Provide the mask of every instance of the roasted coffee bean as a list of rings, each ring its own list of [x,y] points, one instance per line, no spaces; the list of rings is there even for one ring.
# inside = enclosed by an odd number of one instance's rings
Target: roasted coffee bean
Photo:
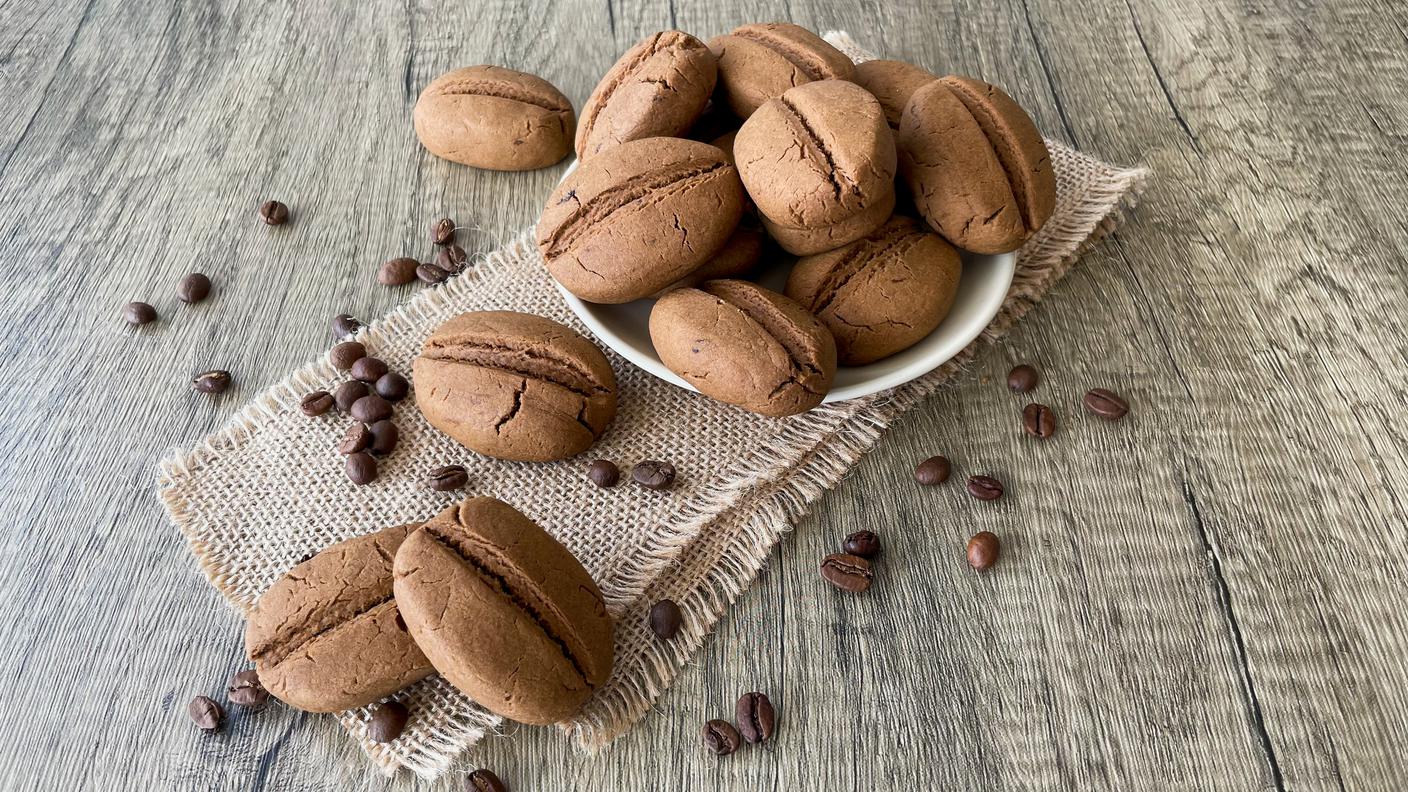
[[[347,371],[359,360],[366,356],[365,346],[359,342],[353,341],[345,341],[334,346],[330,352],[330,360],[337,369]]]
[[[1084,405],[1091,412],[1107,420],[1118,420],[1122,418],[1128,413],[1129,405],[1122,397],[1112,391],[1102,388],[1096,388],[1087,392],[1084,397]]]
[[[364,450],[347,455],[345,465],[345,469],[349,479],[355,484],[359,486],[365,485],[375,480],[378,474],[376,459]]]
[[[369,425],[390,418],[393,413],[392,405],[381,397],[374,394],[370,394],[355,401],[349,411],[352,417]]]
[[[395,701],[389,701],[379,705],[372,714],[367,726],[367,735],[373,742],[382,743],[388,743],[394,741],[402,734],[408,721],[409,713],[404,705]]]
[[[1027,393],[1033,390],[1039,382],[1039,374],[1035,368],[1027,364],[1022,364],[1012,368],[1007,377],[1007,385],[1010,390],[1017,393]]]
[[[268,200],[260,207],[260,216],[266,224],[273,226],[281,225],[287,222],[290,214],[288,208],[284,203],[274,200]]]
[[[736,704],[736,719],[741,736],[750,744],[758,743],[770,739],[775,730],[775,710],[769,698],[761,692],[750,692],[743,695]]]
[[[469,775],[470,792],[507,792],[508,788],[496,774],[484,768],[479,768]]]
[[[185,276],[178,285],[177,292],[179,299],[186,303],[191,304],[199,303],[207,297],[211,290],[211,281],[207,276],[201,273],[192,273]]]
[[[923,485],[930,486],[942,483],[948,479],[951,474],[952,467],[950,462],[945,456],[934,456],[923,461],[916,467],[914,475],[917,482]]]
[[[151,305],[144,302],[135,301],[129,303],[124,307],[123,314],[124,320],[130,324],[136,326],[144,325],[156,320],[157,312]]]
[[[998,480],[992,477],[984,475],[976,475],[968,477],[966,488],[970,495],[980,500],[991,501],[1002,497],[1004,490],[1002,483]]]
[[[363,326],[359,320],[348,314],[339,314],[332,319],[331,326],[334,339],[343,339],[359,331]]]
[[[669,599],[662,599],[654,604],[649,611],[648,620],[651,629],[659,638],[667,640],[671,639],[677,635],[682,624],[682,614],[677,604]]]
[[[366,384],[355,380],[351,380],[338,386],[334,393],[334,398],[337,408],[343,412],[350,412],[351,407],[356,401],[369,394],[370,390]]]
[[[412,257],[397,257],[384,262],[378,270],[377,279],[380,284],[388,286],[399,286],[407,284],[416,279],[417,269],[421,263]]]
[[[356,379],[368,383],[374,383],[389,371],[389,366],[379,358],[367,356],[354,361],[349,372]]]
[[[431,240],[434,245],[441,246],[446,245],[454,241],[456,232],[456,226],[454,221],[449,218],[441,218],[434,223],[431,228]]]
[[[587,474],[590,481],[602,488],[612,488],[619,482],[620,474],[619,467],[611,461],[598,459],[590,463],[588,467]]]
[[[741,743],[741,738],[736,728],[727,721],[717,719],[708,721],[703,727],[702,734],[704,744],[709,751],[718,756],[724,756],[734,753],[739,747]]]
[[[867,559],[872,559],[881,552],[881,543],[879,537],[873,532],[866,529],[849,534],[842,543],[845,553]]]
[[[863,592],[869,588],[874,580],[870,562],[864,558],[844,553],[835,553],[825,557],[820,566],[821,576],[835,587],[854,593]]]
[[[395,424],[388,420],[382,420],[370,425],[370,431],[372,439],[369,449],[371,453],[377,456],[387,456],[393,452],[399,440],[399,431]]]
[[[1000,550],[1000,542],[997,536],[990,532],[985,531],[972,536],[967,545],[967,559],[970,566],[977,570],[986,570],[995,564],[998,558]]]
[[[410,385],[404,376],[394,372],[388,372],[379,377],[374,384],[374,391],[383,398],[392,402],[398,402],[404,399],[409,393]]]
[[[335,406],[335,401],[332,395],[325,391],[313,391],[302,398],[301,411],[306,415],[311,417],[323,415]]]
[[[646,460],[635,465],[632,470],[632,477],[635,482],[649,489],[656,490],[662,490],[670,488],[674,482],[676,474],[675,468],[671,463],[657,460]]]
[[[206,696],[201,695],[196,697],[188,704],[188,713],[193,722],[203,731],[209,733],[219,731],[225,717],[225,712],[217,702]]]
[[[462,465],[448,465],[433,470],[424,481],[425,485],[431,490],[443,492],[456,490],[465,486],[468,482],[468,472]]]
[[[1022,417],[1024,430],[1029,435],[1040,438],[1050,438],[1056,430],[1056,422],[1055,415],[1051,408],[1044,404],[1031,403],[1024,407]]]
[[[466,268],[467,256],[464,250],[459,245],[451,244],[438,251],[432,263],[435,267],[449,274],[458,274]]]
[[[197,375],[192,381],[192,387],[197,391],[209,394],[216,394],[221,393],[228,389],[232,381],[232,377],[228,371],[220,370],[210,370]]]
[[[256,670],[250,669],[236,673],[227,689],[227,696],[231,702],[246,707],[256,708],[264,705],[269,698],[269,694],[260,681]]]
[[[416,277],[422,282],[431,285],[436,285],[442,283],[449,277],[449,273],[431,264],[420,264],[416,270]]]
[[[339,453],[345,455],[357,453],[368,449],[372,443],[373,436],[368,426],[358,421],[349,426],[337,448]]]

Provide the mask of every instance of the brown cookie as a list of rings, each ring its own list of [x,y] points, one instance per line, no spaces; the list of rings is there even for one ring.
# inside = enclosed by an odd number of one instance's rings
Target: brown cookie
[[[557,88],[537,76],[488,65],[456,69],[435,79],[422,92],[413,111],[414,129],[425,148],[438,157],[475,167],[494,170],[517,171],[542,168],[562,160],[571,150],[575,121],[571,103]]]
[[[489,456],[510,460],[543,461],[567,458],[588,449],[612,421],[616,411],[616,385],[611,367],[600,349],[572,329],[543,317],[514,312],[495,311],[464,313],[442,324],[428,337],[413,364],[415,401],[429,423],[470,449]]]
[[[745,219],[739,224],[734,233],[715,256],[695,270],[657,293],[656,297],[678,288],[692,287],[709,280],[743,277],[756,266],[763,254],[767,237],[755,220]]]
[[[248,656],[255,664],[260,682],[271,693],[291,706],[314,712],[332,712],[367,705],[429,675],[433,668],[403,627],[392,593],[392,559],[401,543],[417,524],[388,528],[372,534],[334,544],[296,566],[264,593],[249,614],[245,637]]]
[[[871,60],[856,65],[855,82],[874,95],[881,105],[891,130],[898,129],[904,108],[916,90],[939,77],[925,69],[906,62],[890,60]]]
[[[668,293],[655,304],[648,321],[652,342],[663,364],[708,396],[766,416],[786,416],[803,412],[819,405],[832,384],[836,367],[835,341],[822,323],[793,300],[752,283],[736,280],[718,280]]]
[[[681,136],[702,115],[714,89],[717,71],[716,58],[703,42],[685,33],[673,30],[654,34],[627,51],[604,76],[582,108],[582,122],[577,131],[575,146],[579,159],[585,160],[607,148],[640,138]]]
[[[919,211],[932,227],[958,247],[990,255],[1017,249],[1049,219],[1055,207],[1055,178],[1047,148],[1029,116],[1000,88],[969,78],[949,76],[917,89],[906,107],[896,136],[901,154],[901,170]]]
[[[911,218],[896,216],[872,234],[839,249],[798,259],[784,292],[818,317],[834,335],[840,364],[855,367],[875,362],[912,346],[934,330],[951,309],[961,272],[961,261],[955,248]]]
[[[712,257],[730,237],[741,215],[744,195],[737,169],[724,158],[722,151],[704,143],[674,138],[648,138],[615,146],[593,157],[566,178],[551,195],[537,227],[537,243],[552,276],[568,290],[584,300],[601,303],[622,303],[645,297],[684,276]]]
[[[777,98],[793,87],[819,80],[851,80],[856,68],[847,56],[810,31],[796,25],[784,23],[747,24],[711,40],[708,45],[718,57],[718,78],[720,93],[728,105],[739,118],[746,119],[767,101]]]
[[[609,676],[613,661],[613,627],[598,587],[576,558],[547,532],[509,505],[489,497],[477,497],[446,509],[408,537],[394,558],[394,592],[408,629],[439,673],[448,681],[490,711],[523,723],[546,724],[569,719]]]
[[[802,85],[765,104],[744,123],[735,140],[734,152],[741,177],[770,235],[788,252],[803,255],[834,249],[868,234],[889,218],[894,206],[895,145],[879,102],[865,90],[852,82],[828,80]]]

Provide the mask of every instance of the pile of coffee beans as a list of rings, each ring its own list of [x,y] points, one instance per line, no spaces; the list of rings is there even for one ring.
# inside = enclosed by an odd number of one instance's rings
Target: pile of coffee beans
[[[304,395],[301,404],[301,411],[310,417],[322,416],[334,409],[348,414],[353,419],[336,450],[345,456],[345,470],[350,481],[359,486],[369,484],[378,477],[378,458],[392,454],[399,440],[399,430],[393,421],[394,403],[404,400],[410,393],[410,383],[404,376],[391,370],[386,362],[369,354],[362,342],[347,340],[335,345],[329,353],[330,360],[338,370],[347,371],[352,378],[338,386],[334,393],[321,390]],[[467,483],[467,474],[462,467],[448,466],[433,471],[427,485],[442,492],[455,489]],[[333,332],[351,327],[351,323],[335,323]]]
[[[823,558],[820,567],[821,577],[836,588],[853,593],[860,593],[869,589],[873,583],[874,573],[871,561],[881,553],[880,537],[871,530],[861,530],[848,535],[842,543],[842,552],[829,554]]]
[[[432,223],[430,231],[430,241],[437,249],[430,261],[423,263],[414,257],[400,256],[388,260],[379,267],[376,278],[379,284],[387,286],[403,286],[418,280],[423,283],[431,285],[442,283],[450,277],[463,271],[468,266],[468,255],[456,242],[456,234],[459,228],[451,218],[441,218]]]
[[[743,743],[760,744],[772,738],[776,729],[776,710],[767,695],[760,692],[750,692],[742,695],[736,704],[735,719],[737,725],[726,720],[714,719],[707,721],[702,728],[701,735],[705,747],[715,756],[727,756],[737,751]]]
[[[237,672],[227,687],[226,696],[229,702],[249,710],[261,709],[268,701],[269,695],[260,682],[257,672],[252,669]],[[219,702],[205,695],[197,695],[188,704],[187,713],[195,725],[203,732],[214,733],[221,729],[227,717],[226,711]]]
[[[643,460],[631,468],[631,478],[634,483],[649,490],[662,491],[672,488],[676,479],[676,469],[670,462],[658,460]],[[587,466],[587,477],[590,482],[601,488],[613,488],[620,482],[621,474],[619,466],[610,460],[596,459]]]

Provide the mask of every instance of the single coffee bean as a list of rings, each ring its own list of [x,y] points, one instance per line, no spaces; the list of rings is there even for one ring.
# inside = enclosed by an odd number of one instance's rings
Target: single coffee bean
[[[950,462],[945,456],[934,456],[923,461],[916,467],[914,475],[917,482],[923,485],[930,486],[942,483],[950,477],[952,468]]]
[[[354,361],[349,372],[356,379],[368,383],[374,383],[389,371],[389,366],[379,358],[367,356]]]
[[[508,788],[496,774],[484,768],[479,768],[469,775],[469,781],[471,792],[507,792]]]
[[[1118,420],[1124,417],[1129,411],[1129,404],[1117,394],[1104,388],[1096,388],[1087,392],[1084,397],[1084,404],[1089,411],[1107,420]]]
[[[456,232],[456,226],[454,221],[449,218],[442,218],[433,223],[431,229],[431,240],[434,245],[441,246],[446,245],[454,241]]]
[[[353,403],[349,411],[352,417],[369,425],[390,418],[393,412],[391,404],[381,397],[374,394],[370,394],[359,399]]]
[[[466,268],[467,256],[464,250],[459,245],[451,244],[438,251],[433,261],[435,267],[449,274],[458,274]]]
[[[399,286],[407,284],[416,279],[416,272],[421,263],[412,257],[398,257],[389,260],[382,264],[377,273],[377,279],[380,284],[388,286]]]
[[[1002,497],[1004,490],[1002,483],[998,480],[992,477],[984,475],[976,475],[968,477],[966,488],[970,495],[980,500],[991,501]]]
[[[1033,390],[1039,382],[1039,374],[1035,368],[1027,364],[1022,364],[1012,368],[1007,377],[1007,385],[1010,390],[1017,393],[1027,393]]]
[[[1047,405],[1032,403],[1023,408],[1023,427],[1026,433],[1032,436],[1045,439],[1052,436],[1056,429],[1056,421],[1054,411]]]
[[[409,716],[407,708],[401,703],[394,701],[389,701],[379,705],[372,714],[367,726],[367,735],[373,742],[382,743],[388,743],[397,739],[405,729]]]
[[[177,292],[179,299],[186,303],[191,304],[199,303],[207,297],[211,290],[211,281],[207,276],[201,273],[192,273],[185,276],[178,285]]]
[[[422,264],[416,267],[415,273],[417,278],[424,283],[434,285],[442,283],[449,277],[449,273],[432,264]]]
[[[260,212],[260,216],[266,224],[273,226],[281,225],[287,222],[289,218],[289,208],[283,203],[276,200],[270,200],[261,205]]]
[[[331,326],[334,339],[343,339],[355,333],[363,327],[363,324],[356,318],[348,314],[339,314],[332,319]]]
[[[232,382],[232,377],[228,371],[220,370],[210,370],[197,375],[192,381],[193,388],[197,391],[209,394],[217,394],[226,391]]]
[[[388,420],[380,420],[369,427],[372,438],[369,448],[370,452],[377,456],[387,456],[393,452],[399,440],[399,431],[395,424]]]
[[[662,490],[670,488],[674,482],[676,474],[675,468],[671,463],[657,460],[646,460],[635,465],[632,470],[632,477],[635,482],[649,489],[656,490]]]
[[[227,689],[227,696],[231,702],[246,707],[254,708],[261,707],[268,701],[269,694],[260,681],[256,670],[250,669],[236,673]]]
[[[610,488],[616,486],[620,477],[620,471],[617,465],[610,461],[598,459],[590,463],[588,467],[587,474],[590,481],[602,488]]]
[[[123,314],[124,320],[130,324],[136,326],[144,325],[156,320],[157,313],[153,306],[144,302],[135,301],[129,303],[124,307]]]
[[[724,756],[734,753],[739,747],[741,743],[741,738],[736,728],[726,720],[709,720],[703,727],[702,734],[704,744],[709,751],[718,756]]]
[[[967,559],[970,566],[977,570],[986,570],[995,564],[998,558],[1000,550],[1000,542],[997,536],[990,532],[985,531],[972,536],[967,545]]]
[[[311,417],[323,415],[335,406],[335,401],[332,395],[325,391],[313,391],[302,398],[301,411],[306,415]]]
[[[338,370],[348,370],[359,360],[366,356],[366,350],[363,344],[355,341],[345,341],[334,346],[330,352],[330,360]]]
[[[340,454],[347,455],[357,453],[368,449],[372,443],[373,436],[368,426],[360,422],[354,422],[346,431],[337,449]]]
[[[651,606],[648,617],[649,624],[652,630],[659,638],[667,640],[671,639],[677,635],[682,624],[682,614],[678,606],[673,600],[663,599]]]
[[[214,700],[206,696],[201,695],[196,697],[188,704],[188,713],[192,721],[203,731],[209,733],[219,731],[226,715],[221,706]]]
[[[448,465],[433,470],[424,481],[425,485],[431,490],[443,492],[456,490],[465,486],[468,482],[468,472],[462,465]]]
[[[867,559],[872,559],[881,552],[881,543],[879,538],[874,532],[867,530],[861,530],[848,535],[843,542],[843,548],[845,553]]]
[[[374,384],[374,391],[383,398],[392,402],[398,402],[404,399],[409,393],[410,385],[404,376],[394,372],[387,372],[378,378]]]
[[[759,743],[770,739],[775,730],[776,715],[772,703],[765,694],[758,692],[750,692],[743,695],[736,704],[736,719],[741,736],[750,744]]]
[[[366,384],[356,380],[351,380],[338,386],[334,393],[334,398],[337,408],[343,412],[350,412],[351,407],[356,401],[369,394],[370,390]]]
[[[821,576],[835,587],[854,593],[865,592],[874,581],[870,561],[854,555],[842,553],[834,553],[825,557],[820,566]]]
[[[355,485],[362,486],[374,481],[378,475],[376,458],[363,451],[350,454],[346,457],[345,468],[348,477]]]

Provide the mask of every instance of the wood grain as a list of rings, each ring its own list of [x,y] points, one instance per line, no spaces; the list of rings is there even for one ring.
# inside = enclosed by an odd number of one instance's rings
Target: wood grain
[[[466,246],[483,251],[531,221],[561,169],[522,174],[483,173],[431,159],[413,143],[408,116],[420,86],[452,66],[494,62],[544,75],[579,104],[621,50],[667,25],[710,36],[743,22],[785,18],[818,30],[842,27],[885,54],[1002,83],[1050,134],[1109,161],[1151,164],[1157,181],[1131,222],[1085,260],[967,380],[915,411],[795,531],[697,660],[638,727],[602,756],[577,756],[554,730],[516,728],[472,751],[464,767],[492,766],[516,789],[821,788],[1394,790],[1408,787],[1408,602],[1408,441],[1401,416],[1408,399],[1408,158],[1408,15],[1400,5],[1357,0],[1328,4],[1115,0],[878,3],[601,0],[588,4],[369,2],[333,4],[82,0],[0,0],[0,285],[9,331],[0,338],[6,393],[0,426],[0,602],[0,775],[6,788],[358,789],[423,787],[412,778],[381,779],[331,720],[277,708],[235,715],[224,734],[201,736],[183,713],[192,694],[218,692],[243,661],[239,622],[200,577],[153,493],[154,460],[218,427],[245,400],[324,347],[334,313],[378,316],[410,293],[375,285],[375,266],[392,255],[428,255],[427,224],[444,213],[478,226]],[[777,744],[717,761],[698,748],[697,728],[751,688],[768,691],[781,711]],[[881,531],[886,543],[879,584],[865,597],[846,597],[818,583],[815,562],[858,526]],[[1020,399],[1001,386],[1007,367],[1023,360],[1044,370],[1038,397],[1058,412],[1057,436],[1039,443],[1020,433]],[[925,491],[909,482],[914,462],[942,451],[960,475],[986,471],[1007,482],[1009,497],[980,505],[951,484]],[[1125,393],[1134,411],[1118,426],[1085,415],[1079,394],[1095,385]],[[963,566],[962,542],[984,528],[1004,537],[1004,559],[985,576]],[[189,392],[188,377],[210,366],[234,371],[237,387],[217,400]],[[214,298],[191,308],[174,299],[175,282],[191,269],[212,275]],[[163,319],[137,332],[119,322],[122,304],[148,299]],[[258,203],[273,196],[292,206],[294,222],[274,230],[255,221]]]

